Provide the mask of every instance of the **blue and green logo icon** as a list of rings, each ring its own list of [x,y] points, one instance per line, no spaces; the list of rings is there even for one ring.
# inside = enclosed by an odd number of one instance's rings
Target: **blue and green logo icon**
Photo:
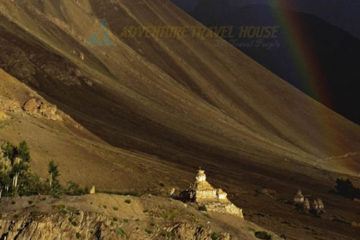
[[[109,33],[109,31],[107,28],[107,21],[104,19],[99,22],[98,20],[96,23],[95,23],[93,28],[86,43],[91,46],[112,46],[114,45]]]

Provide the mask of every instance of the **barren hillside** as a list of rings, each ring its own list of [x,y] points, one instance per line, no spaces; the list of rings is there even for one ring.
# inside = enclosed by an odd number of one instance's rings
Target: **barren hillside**
[[[95,184],[101,188],[118,190],[135,188],[158,190],[159,185],[185,187],[191,179],[193,171],[200,166],[208,170],[210,179],[217,185],[222,185],[230,194],[230,198],[243,207],[250,218],[266,226],[282,221],[278,219],[294,219],[293,212],[280,212],[277,206],[284,211],[289,211],[283,204],[273,202],[260,211],[268,212],[270,221],[257,220],[257,211],[269,200],[266,196],[254,197],[254,190],[262,186],[278,190],[281,198],[291,198],[291,194],[300,186],[330,198],[330,209],[336,210],[344,202],[327,194],[337,176],[344,174],[359,176],[360,128],[300,92],[219,38],[202,40],[194,37],[174,38],[160,38],[152,35],[134,38],[120,37],[125,26],[202,26],[166,0],[56,0],[12,1],[0,0],[0,52],[1,84],[5,81],[15,82],[1,88],[1,95],[8,98],[7,92],[20,93],[11,89],[19,79],[23,88],[40,95],[45,101],[57,106],[67,121],[57,121],[23,113],[4,110],[12,119],[0,126],[0,136],[5,140],[17,141],[26,140],[32,149],[35,169],[44,175],[47,161],[52,158],[61,164],[63,181],[71,179],[84,184]],[[110,46],[87,44],[91,34],[101,29],[102,18],[106,20],[106,32],[112,40]],[[352,203],[334,214],[342,214],[350,221],[354,219],[359,206]],[[330,217],[328,225],[315,219],[303,217],[322,233],[333,223]],[[353,230],[348,227],[334,225],[333,230],[344,236],[354,236]],[[27,94],[17,96],[16,100],[20,108],[31,96]],[[279,232],[291,232],[291,227],[278,228],[273,226]]]
[[[339,164],[321,159],[359,150],[359,127],[347,121],[296,90],[226,43],[222,48],[214,46],[214,40],[201,40],[190,37],[181,39],[149,37],[123,38],[119,36],[125,26],[200,25],[170,4],[163,1],[66,1],[1,1],[1,68],[31,86],[86,127],[90,131],[112,145],[153,154],[167,160],[191,164],[195,160],[198,165],[207,162],[229,162],[240,165],[245,162],[255,162],[259,164],[285,166],[284,158],[312,165],[319,165],[330,170],[346,172],[345,164],[355,164],[352,160]],[[101,19],[106,19],[112,41],[112,46],[90,46],[87,41]]]

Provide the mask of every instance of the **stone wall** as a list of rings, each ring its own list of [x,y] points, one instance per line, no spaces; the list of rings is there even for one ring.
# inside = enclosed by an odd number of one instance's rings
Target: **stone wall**
[[[196,191],[196,200],[197,202],[206,201],[215,201],[217,200],[217,196],[215,188],[214,190],[210,190]]]
[[[242,209],[239,208],[234,205],[235,204],[229,203],[225,203],[213,202],[205,205],[207,211],[212,212],[222,213],[226,214],[230,214],[238,216],[242,218],[243,218],[243,216]]]

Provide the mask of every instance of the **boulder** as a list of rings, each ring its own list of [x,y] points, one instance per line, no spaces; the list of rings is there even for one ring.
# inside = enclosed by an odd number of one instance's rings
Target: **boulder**
[[[0,96],[0,110],[4,111],[5,112],[17,112],[21,111],[20,104],[16,101]]]
[[[62,120],[62,117],[58,114],[57,107],[54,105],[49,104],[42,100],[38,98],[32,98],[25,102],[23,106],[23,110],[30,115],[34,116],[35,117],[43,117],[47,119],[54,120]]]
[[[0,110],[0,121],[3,121],[8,119],[9,117],[4,111]]]
[[[31,115],[35,115],[39,113],[38,112],[42,103],[40,99],[33,98],[29,100],[23,105],[23,110],[26,112]]]

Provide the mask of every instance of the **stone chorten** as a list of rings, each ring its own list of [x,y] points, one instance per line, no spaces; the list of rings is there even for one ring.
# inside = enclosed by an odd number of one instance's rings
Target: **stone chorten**
[[[217,191],[207,182],[205,172],[204,170],[199,170],[197,174],[196,179],[194,186],[195,194],[195,200],[197,203],[201,203],[210,202],[216,200],[217,200]]]
[[[89,193],[90,194],[95,194],[96,192],[96,190],[95,185],[93,185],[90,190]]]
[[[303,204],[305,200],[304,195],[303,195],[301,190],[299,189],[295,196],[294,197],[294,203],[300,205],[302,205]]]
[[[200,205],[204,205],[208,211],[210,211],[222,213],[226,213],[239,216],[239,217],[243,218],[242,210],[229,201],[227,197],[227,193],[220,189],[215,189],[211,184],[207,182],[206,177],[205,171],[200,169],[196,176],[196,180],[192,188],[195,194],[195,202]]]

